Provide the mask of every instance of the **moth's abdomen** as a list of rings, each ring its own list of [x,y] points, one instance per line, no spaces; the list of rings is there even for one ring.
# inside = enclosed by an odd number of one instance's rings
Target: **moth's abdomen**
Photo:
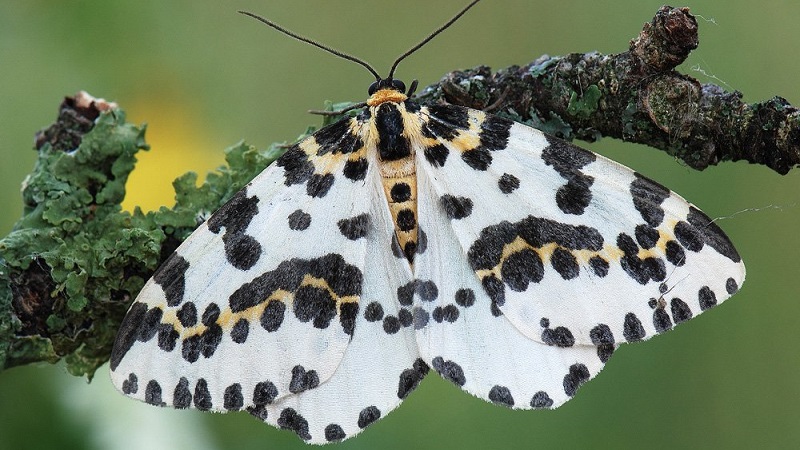
[[[417,194],[416,171],[414,156],[413,139],[419,132],[418,120],[407,111],[404,102],[387,101],[371,107],[371,131],[376,140],[377,158],[383,187],[395,228],[395,232],[399,249],[411,264],[418,245]]]
[[[382,182],[395,227],[395,231],[399,246],[409,263],[413,263],[413,256],[416,251],[418,238],[417,203],[416,172],[409,175],[393,177],[383,177]],[[409,162],[413,167],[413,159]]]

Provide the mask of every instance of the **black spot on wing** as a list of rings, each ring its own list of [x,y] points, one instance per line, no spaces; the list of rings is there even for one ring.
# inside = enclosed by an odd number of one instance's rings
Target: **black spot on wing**
[[[556,193],[556,203],[565,214],[581,215],[590,203],[592,198],[591,187],[594,181],[593,177],[584,174],[581,169],[596,160],[596,154],[565,142],[559,139],[548,136],[549,145],[542,152],[542,158],[546,164],[551,166],[567,183],[559,188]]]
[[[340,304],[340,310],[339,315],[340,323],[344,332],[352,337],[354,331],[356,319],[359,311],[359,307],[358,303],[350,302]]]
[[[215,303],[210,303],[205,309],[201,318],[203,325],[208,326],[213,326],[219,318],[221,312],[219,306]]]
[[[189,383],[186,377],[181,377],[173,392],[173,407],[180,409],[186,409],[190,407],[193,398],[192,393],[189,388]]]
[[[416,281],[411,281],[402,286],[397,289],[397,296],[399,303],[403,306],[408,306],[412,305],[413,301],[413,296],[416,289]]]
[[[368,167],[368,163],[366,159],[363,158],[359,158],[354,160],[348,160],[345,164],[343,171],[344,176],[349,179],[353,181],[363,180],[365,178]]]
[[[440,199],[440,203],[446,214],[451,219],[462,219],[469,216],[472,213],[473,203],[471,199],[464,197],[457,197],[449,194],[445,194]]]
[[[509,389],[504,386],[496,385],[491,388],[488,397],[493,403],[502,405],[510,407],[514,407],[514,400],[512,395]]]
[[[268,303],[264,310],[260,319],[260,323],[265,330],[269,332],[273,332],[279,329],[283,321],[286,307],[284,303],[278,300],[273,300]]]
[[[294,303],[293,307],[295,315],[301,322],[312,322],[315,328],[324,329],[328,327],[331,321],[336,315],[336,302],[332,297],[328,290],[320,287],[310,286],[301,286],[295,293]]]
[[[698,296],[700,308],[704,311],[711,308],[717,304],[716,296],[712,290],[707,286],[703,286],[698,292]]]
[[[545,391],[540,391],[535,393],[532,398],[529,405],[533,408],[541,409],[542,408],[549,408],[553,406],[554,402]]]
[[[212,407],[212,400],[210,392],[208,388],[207,381],[203,378],[199,378],[195,386],[194,394],[193,399],[194,406],[198,409],[204,411],[210,410]]]
[[[397,395],[399,399],[405,399],[418,385],[421,380],[426,376],[429,371],[429,366],[420,358],[416,359],[411,368],[405,370],[400,374]]]
[[[525,291],[531,282],[537,283],[541,281],[544,275],[544,267],[539,254],[531,249],[525,248],[510,255],[503,262],[501,269],[501,275],[504,282],[513,290],[519,292]],[[502,283],[498,288],[502,290]],[[501,304],[504,302],[500,301],[497,303]]]
[[[658,282],[663,281],[666,277],[666,268],[663,259],[655,257],[647,257],[642,259],[637,255],[640,249],[634,239],[627,234],[621,233],[617,239],[617,247],[625,254],[620,260],[620,265],[631,278],[643,285],[649,282],[650,280]]]
[[[466,379],[463,370],[459,364],[449,360],[445,360],[441,357],[435,357],[432,361],[432,366],[443,378],[452,382],[459,386],[463,386],[466,382]]]
[[[311,222],[311,215],[305,212],[300,209],[297,209],[288,216],[288,222],[290,230],[301,231],[306,230],[310,226]]]
[[[226,259],[231,265],[241,270],[246,270],[254,266],[261,254],[261,245],[252,237],[247,235],[226,233],[223,237]]]
[[[447,322],[451,323],[455,322],[458,318],[460,314],[458,309],[454,304],[450,304],[443,307],[439,306],[435,307],[431,315],[432,318],[438,323]]]
[[[198,318],[198,313],[195,304],[192,302],[187,302],[182,305],[182,307],[177,311],[176,315],[178,319],[182,326],[187,328],[196,325]]]
[[[556,248],[551,255],[551,266],[560,274],[563,279],[567,280],[575,278],[579,275],[580,269],[576,257],[570,252],[561,248]]]
[[[170,352],[176,347],[177,340],[180,336],[178,332],[174,329],[172,325],[168,324],[160,324],[158,328],[158,347],[165,351]]]
[[[369,322],[374,322],[382,320],[384,316],[384,312],[383,308],[381,304],[375,301],[373,301],[366,306],[364,313],[364,318]]]
[[[658,183],[634,172],[636,179],[630,184],[630,192],[632,196],[634,206],[648,225],[654,228],[658,227],[663,221],[665,213],[661,205],[670,195],[671,191]]]
[[[139,302],[135,302],[130,309],[124,318],[117,333],[110,358],[110,369],[114,371],[135,342],[139,334],[139,330],[143,322],[148,309],[146,304]]]
[[[241,389],[241,385],[238,383],[234,383],[226,388],[224,392],[223,399],[223,406],[226,410],[231,411],[236,411],[241,409],[244,405],[244,401]]]
[[[599,256],[594,256],[589,259],[589,264],[593,271],[596,276],[600,277],[605,277],[608,273],[610,266],[606,260]]]
[[[247,197],[246,193],[246,189],[242,189],[233,196],[226,204],[221,207],[208,219],[207,224],[210,231],[216,234],[224,227],[227,233],[239,234],[244,232],[252,220],[258,212],[258,206],[259,200],[257,196]]]
[[[261,246],[254,238],[244,233],[252,220],[258,212],[258,196],[246,197],[246,188],[236,194],[224,205],[211,216],[207,222],[208,229],[213,233],[219,234],[223,227],[225,231],[222,237],[225,250],[226,258],[230,264],[241,270],[247,270],[255,264],[261,255]]]
[[[424,149],[423,153],[426,159],[432,166],[437,167],[442,167],[445,163],[449,153],[447,147],[440,143],[433,146],[427,147]]]
[[[726,281],[726,292],[730,295],[732,295],[739,291],[738,290],[738,284],[735,279],[729,277]]]
[[[579,363],[570,366],[568,374],[564,376],[563,384],[565,393],[569,396],[573,398],[579,387],[591,378],[588,368],[584,365]]]
[[[162,400],[162,391],[161,387],[158,382],[154,380],[150,380],[147,385],[145,391],[145,402],[149,404],[158,406],[162,406],[165,404]]]
[[[469,128],[468,111],[466,108],[450,105],[443,105],[432,105],[427,107],[430,116],[432,120],[429,120],[426,125],[428,130],[440,138],[447,140],[452,140],[457,134],[459,130],[464,130]]]
[[[571,178],[584,167],[593,162],[596,161],[597,155],[591,152],[551,136],[547,136],[549,145],[542,151],[542,159],[565,179]]]
[[[608,361],[615,349],[615,340],[612,332],[609,326],[605,324],[599,324],[590,331],[590,338],[592,342],[597,348],[597,353],[600,360],[604,363]]]
[[[470,307],[474,305],[476,298],[475,294],[473,290],[468,288],[463,288],[456,291],[455,296],[455,302],[460,306],[465,307]]]
[[[321,156],[327,154],[345,154],[353,152],[363,147],[363,141],[355,134],[350,129],[352,119],[347,117],[321,129],[312,135],[319,147],[316,155]]]
[[[590,332],[590,339],[594,345],[612,344],[616,343],[612,332],[609,326],[605,324],[601,324],[594,327]]]
[[[623,335],[628,342],[633,342],[642,340],[646,334],[641,322],[637,316],[633,313],[628,313],[625,317],[623,325]]]
[[[438,289],[436,285],[433,281],[429,280],[417,280],[415,284],[415,291],[422,301],[429,302],[435,300],[438,296]]]
[[[306,182],[314,172],[314,166],[309,159],[308,155],[297,145],[293,145],[282,155],[275,162],[276,166],[284,168],[284,180],[285,185],[289,186]]]
[[[491,151],[502,150],[506,148],[510,134],[510,129],[514,122],[507,119],[492,115],[487,115],[481,125],[479,135],[481,147]]]
[[[309,433],[309,425],[307,420],[293,408],[284,408],[281,412],[277,422],[279,427],[293,431],[303,440],[307,440],[311,439],[311,435]]]
[[[683,247],[675,240],[670,240],[666,242],[665,250],[666,248],[666,257],[668,261],[672,264],[676,266],[683,266],[686,261],[686,256]]]
[[[334,183],[335,178],[331,173],[323,174],[318,174],[314,173],[308,180],[306,186],[307,194],[312,197],[321,198],[326,195]]]
[[[330,424],[325,427],[324,433],[327,442],[334,442],[342,440],[346,438],[346,434],[340,425],[336,424]]]
[[[365,428],[376,421],[381,418],[381,411],[377,407],[373,406],[368,407],[363,409],[359,414],[357,424],[361,429]]]
[[[710,218],[701,211],[691,206],[685,222],[682,221],[675,225],[675,235],[679,242],[687,249],[694,252],[700,251],[704,245],[708,245],[722,255],[734,262],[741,262],[740,256],[727,236]]]
[[[462,160],[473,169],[480,171],[486,171],[491,164],[493,159],[491,153],[486,149],[478,146],[477,148],[464,151],[461,155]]]
[[[356,267],[346,263],[341,255],[331,253],[318,258],[308,259],[295,258],[282,262],[273,270],[265,273],[244,284],[229,297],[229,305],[232,312],[240,312],[266,301],[275,290],[283,290],[294,293],[298,290],[305,274],[325,280],[330,288],[340,297],[349,296],[360,296],[363,278],[361,271]]]
[[[207,326],[207,328],[201,333],[190,336],[183,340],[181,349],[182,357],[188,362],[193,363],[197,361],[201,355],[206,358],[212,357],[222,340],[223,332],[219,324],[214,323]]]
[[[256,384],[253,393],[253,405],[259,406],[271,404],[278,395],[278,391],[275,385],[269,381],[264,381]]]
[[[673,324],[671,319],[663,308],[656,308],[653,313],[653,323],[654,327],[658,333],[662,333],[672,328]]]
[[[562,223],[548,219],[538,218],[529,216],[516,224],[519,236],[532,246],[539,248],[549,243],[554,243],[568,250],[587,250],[598,251],[602,249],[604,241],[599,231],[595,228],[581,225],[577,226]]]
[[[636,226],[635,230],[635,234],[636,240],[640,246],[644,249],[650,249],[654,247],[657,243],[659,239],[660,235],[657,229],[652,228],[647,225],[641,224]]]
[[[416,254],[423,254],[427,249],[427,236],[424,230],[420,227],[418,227],[418,238],[417,245],[415,250]]]
[[[553,328],[545,327],[542,333],[541,338],[544,343],[548,345],[560,347],[572,347],[575,343],[575,339],[570,330],[562,326],[560,326]]]
[[[399,320],[396,316],[389,315],[384,318],[383,322],[383,326],[384,332],[391,335],[397,333],[401,328],[401,324]]]
[[[123,381],[122,388],[122,392],[127,395],[136,394],[138,391],[138,377],[134,373],[130,373],[127,379]]]
[[[366,236],[370,226],[370,217],[368,214],[364,213],[348,219],[342,219],[337,222],[338,227],[342,235],[351,240],[357,240]]]
[[[688,304],[679,298],[673,298],[670,302],[670,307],[673,319],[676,325],[677,324],[684,322],[692,318],[693,314]]]
[[[297,365],[292,368],[292,377],[289,386],[289,391],[294,394],[300,393],[310,389],[316,388],[319,384],[319,376],[315,370],[310,370],[306,371],[304,367],[300,365]]]
[[[506,173],[504,173],[498,181],[498,186],[501,192],[505,194],[510,194],[520,186],[520,180],[516,176]]]
[[[172,253],[167,259],[156,271],[153,276],[153,280],[162,287],[168,306],[178,306],[183,300],[185,289],[185,274],[189,267],[189,262],[177,253]]]
[[[231,339],[236,343],[245,343],[249,334],[249,324],[248,320],[244,318],[240,318],[233,326],[230,332]]]

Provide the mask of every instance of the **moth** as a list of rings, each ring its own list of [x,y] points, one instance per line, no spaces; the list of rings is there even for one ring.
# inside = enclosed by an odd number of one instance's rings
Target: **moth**
[[[579,387],[598,374],[619,344],[648,339],[696,316],[738,292],[746,274],[741,258],[727,236],[709,217],[672,191],[620,164],[526,126],[479,110],[446,104],[420,105],[413,97],[416,81],[408,88],[393,76],[399,62],[447,27],[474,5],[477,0],[396,61],[385,78],[366,63],[291,32],[265,19],[249,14],[286,34],[363,65],[376,77],[358,115],[344,118],[299,141],[201,225],[154,274],[133,303],[120,328],[110,360],[112,382],[123,394],[154,405],[225,412],[243,410],[274,426],[291,430],[311,444],[339,441],[353,436],[397,407],[431,370],[473,395],[514,409],[556,408],[574,396]]]

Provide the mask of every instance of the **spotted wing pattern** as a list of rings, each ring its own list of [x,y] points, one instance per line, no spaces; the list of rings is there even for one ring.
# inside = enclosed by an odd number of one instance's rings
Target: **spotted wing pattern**
[[[366,162],[365,149],[356,139],[341,141],[357,133],[344,133],[328,128],[292,147],[285,154],[199,227],[171,256],[144,287],[121,325],[111,357],[112,381],[123,393],[153,404],[218,411],[236,410],[261,405],[266,398],[272,402],[322,384],[334,374],[354,333],[364,287],[367,240],[373,213],[370,203],[362,201],[361,194],[366,177],[376,178]],[[335,126],[348,128],[359,126],[356,120],[344,120]]]
[[[309,443],[324,443],[352,437],[399,405],[431,369],[479,398],[514,408],[553,408],[570,399],[581,385],[597,374],[619,344],[649,338],[707,310],[736,292],[744,279],[744,264],[724,233],[699,210],[665,188],[623,166],[519,124],[470,109],[444,105],[420,107],[394,86],[381,88],[371,96],[363,113],[324,128],[292,147],[189,237],[147,283],[122,323],[111,357],[112,381],[125,394],[151,404],[216,411],[245,410],[269,424],[293,431]]]
[[[430,258],[460,258],[459,264],[467,265],[483,288],[476,292],[476,303],[489,303],[494,314],[501,315],[529,339],[561,348],[585,345],[607,348],[616,344],[646,339],[713,307],[737,291],[745,276],[744,264],[724,232],[697,208],[662,186],[617,163],[533,129],[474,110],[453,106],[441,106],[422,110],[421,117],[438,138],[438,157],[429,158],[430,146],[419,151],[418,178],[428,180],[427,192],[420,194],[420,220],[420,229],[443,226],[435,221],[427,228],[424,222],[443,214],[460,247],[460,254],[438,244],[441,253]],[[432,276],[419,266],[415,275],[421,279]]]
[[[291,396],[251,411],[257,417],[277,427],[291,429],[309,443],[324,443],[352,437],[394,409],[409,395],[428,372],[428,367],[419,356],[411,322],[410,304],[401,305],[398,298],[398,290],[413,279],[405,260],[396,258],[386,250],[392,243],[393,228],[390,215],[383,198],[376,196],[371,210],[374,221],[366,235],[366,252],[364,267],[376,269],[365,271],[359,313],[355,318],[355,332],[335,373],[324,383],[299,395]],[[380,185],[375,183],[374,188],[380,189]]]
[[[527,337],[510,322],[490,299],[470,266],[445,209],[441,207],[439,196],[423,195],[419,199],[420,228],[427,230],[428,243],[426,251],[415,257],[414,321],[420,353],[425,361],[442,376],[473,395],[503,406],[525,409],[557,407],[572,397],[581,385],[599,373],[614,347],[605,345],[599,353],[597,347],[577,345],[569,348],[549,346]],[[433,180],[426,171],[419,171],[418,185],[421,192],[433,192]]]

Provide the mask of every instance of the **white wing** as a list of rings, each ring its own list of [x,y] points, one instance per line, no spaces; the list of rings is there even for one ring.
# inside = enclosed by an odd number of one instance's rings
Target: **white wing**
[[[427,195],[433,188],[427,173],[421,171],[418,176],[420,228],[427,234],[427,249],[415,256],[416,292],[414,298],[415,325],[421,355],[438,373],[474,395],[502,405],[523,409],[556,407],[570,399],[581,385],[599,373],[614,347],[575,346],[570,348],[560,348],[543,344],[527,337],[511,323],[491,301],[469,265],[448,217],[439,205],[438,196]]]
[[[329,380],[318,387],[295,396],[289,396],[275,403],[251,410],[252,414],[273,425],[293,430],[305,441],[318,444],[352,437],[399,405],[428,372],[428,366],[419,358],[412,325],[410,302],[399,303],[398,292],[411,283],[412,277],[407,261],[393,257],[391,250],[393,227],[387,205],[381,194],[373,197],[372,211],[375,222],[366,237],[366,258],[364,262],[364,285],[353,337],[335,373]],[[382,193],[380,183],[375,179],[374,193]]]
[[[363,287],[367,241],[364,236],[371,228],[371,204],[365,195],[366,180],[377,176],[363,159],[364,149],[354,138],[356,121],[343,121],[293,147],[204,223],[177,250],[147,283],[124,319],[111,356],[112,381],[124,394],[153,404],[218,411],[237,410],[311,389],[328,380],[337,368],[352,337]]]
[[[427,358],[447,350],[454,357],[474,359],[475,375],[506,373],[505,377],[522,377],[535,361],[559,350],[565,361],[580,361],[592,376],[618,343],[646,339],[702,312],[736,293],[744,278],[744,268],[738,254],[722,231],[703,214],[676,194],[616,163],[521,125],[476,111],[452,106],[422,108],[423,135],[436,137],[418,149],[419,226],[428,236],[428,251],[415,258],[415,277],[430,281],[438,288],[441,299],[436,303],[419,302],[419,307],[432,314],[437,306],[465,316],[452,324],[428,322],[433,329],[420,328],[421,352]],[[496,361],[473,356],[514,334],[513,330],[528,338],[560,349],[537,345],[514,335],[509,351],[518,361],[501,366],[502,358]],[[451,302],[461,284],[473,291],[476,305],[463,311]],[[468,320],[471,310],[497,314],[495,334],[487,333],[484,340],[474,337],[489,329],[490,316]],[[485,386],[471,391],[486,398]],[[594,361],[584,352],[595,353]],[[538,381],[528,378],[528,386]]]

